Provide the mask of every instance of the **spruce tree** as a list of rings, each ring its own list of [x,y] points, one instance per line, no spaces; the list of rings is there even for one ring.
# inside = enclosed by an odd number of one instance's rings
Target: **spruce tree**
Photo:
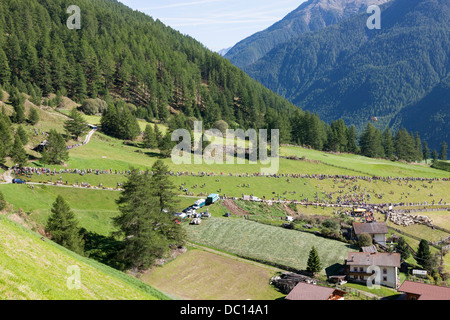
[[[404,238],[402,237],[401,236],[398,240],[396,247],[396,251],[400,253],[401,255],[401,259],[404,260],[408,259],[410,256],[410,251],[408,246]]]
[[[448,146],[446,142],[444,141],[441,146],[440,152],[439,155],[439,159],[441,160],[445,160],[443,161],[447,160],[447,150]]]
[[[20,125],[17,128],[16,133],[20,138],[23,145],[26,145],[28,142],[28,136],[24,128]]]
[[[40,118],[39,119],[39,114],[36,108],[32,107],[31,106],[28,120],[30,124],[34,126],[35,125],[39,122]]]
[[[427,141],[424,141],[423,144],[423,149],[422,147],[423,153],[423,158],[425,161],[425,163],[428,163],[428,160],[430,156],[430,152]]]
[[[147,124],[144,133],[143,140],[143,144],[144,148],[151,149],[157,148],[157,144],[155,132],[150,124]]]
[[[16,165],[20,168],[24,168],[27,163],[28,159],[28,157],[22,143],[19,135],[16,135],[14,141],[13,147],[12,147],[10,156],[14,163]]]
[[[417,249],[417,254],[415,258],[418,264],[425,268],[429,262],[429,261],[431,257],[431,252],[429,246],[428,241],[422,239],[419,244],[418,251]]]
[[[307,263],[307,271],[314,275],[318,273],[322,270],[322,267],[318,253],[315,247],[313,246],[309,253],[309,255]]]
[[[71,109],[70,118],[72,119],[68,119],[64,124],[64,127],[67,133],[76,140],[83,134],[88,131],[87,123],[86,121],[81,114],[82,113],[77,112],[76,108]]]
[[[389,128],[387,128],[383,133],[383,149],[384,147],[385,157],[388,159],[393,159],[394,157],[395,151],[393,137],[391,132]]]
[[[0,190],[0,211],[5,209],[7,204],[7,202],[6,202],[3,194]]]
[[[10,81],[11,73],[10,67],[9,66],[8,59],[4,51],[0,48],[0,84],[7,83]]]
[[[52,129],[49,133],[47,144],[44,148],[41,161],[45,164],[60,164],[69,159],[69,154],[67,150],[63,136],[56,131],[57,130]]]
[[[52,207],[51,212],[52,213],[48,219],[45,230],[52,236],[52,240],[61,245],[79,254],[83,254],[84,250],[84,241],[79,229],[77,219],[69,206],[62,196],[58,195]]]
[[[124,190],[118,200],[119,210],[121,214],[113,219],[114,225],[120,230],[114,233],[121,241],[121,245],[117,252],[116,260],[121,264],[119,269],[126,270],[132,268],[138,270],[143,270],[149,268],[157,259],[162,257],[169,251],[171,246],[177,246],[183,243],[184,236],[184,232],[180,225],[175,223],[173,215],[165,213],[161,210],[161,206],[160,199],[155,195],[158,187],[151,182],[152,177],[149,173],[139,174],[136,170],[132,170],[131,174],[123,186]]]
[[[10,125],[6,119],[8,118],[4,115],[0,115],[0,165],[4,165],[6,156],[10,155],[10,149],[12,146],[11,129]]]

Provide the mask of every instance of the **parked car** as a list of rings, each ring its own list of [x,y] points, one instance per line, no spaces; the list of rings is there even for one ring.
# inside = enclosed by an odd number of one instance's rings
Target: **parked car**
[[[23,180],[19,179],[14,179],[13,178],[12,183],[19,184],[24,184],[27,183]]]

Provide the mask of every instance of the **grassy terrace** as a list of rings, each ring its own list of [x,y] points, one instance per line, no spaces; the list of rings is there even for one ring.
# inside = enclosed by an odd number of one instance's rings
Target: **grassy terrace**
[[[223,251],[257,260],[270,262],[296,269],[305,269],[308,256],[310,250],[313,245],[318,248],[318,252],[323,265],[331,269],[322,271],[335,271],[340,268],[347,256],[347,252],[354,251],[355,249],[344,243],[323,238],[307,233],[279,228],[237,218],[226,219],[212,218],[197,226],[186,225],[186,229],[188,232],[190,241],[209,247],[216,248]]]
[[[20,300],[24,299],[39,300],[143,300],[168,299],[166,295],[134,278],[94,261],[80,256],[48,240],[42,241],[38,235],[3,217],[0,221],[0,297],[11,300]],[[67,284],[72,273],[68,273],[67,268],[75,265],[79,267],[81,286],[79,290],[70,290]]]

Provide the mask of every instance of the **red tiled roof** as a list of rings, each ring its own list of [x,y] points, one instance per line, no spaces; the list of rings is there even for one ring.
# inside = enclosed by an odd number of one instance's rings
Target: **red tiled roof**
[[[291,292],[287,295],[286,300],[328,300],[330,297],[336,290],[335,288],[330,288],[317,285],[300,282],[296,286]]]
[[[398,291],[402,292],[415,294],[420,296],[417,300],[450,300],[450,287],[445,287],[427,284],[417,282],[409,281],[404,281],[398,290]]]

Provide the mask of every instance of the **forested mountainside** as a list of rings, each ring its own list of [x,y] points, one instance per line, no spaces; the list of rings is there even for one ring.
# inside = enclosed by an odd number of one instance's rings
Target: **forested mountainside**
[[[181,113],[204,120],[205,127],[222,118],[232,126],[260,128],[265,126],[267,110],[272,110],[271,116],[287,118],[289,113],[297,108],[252,79],[218,54],[209,50],[196,40],[180,33],[142,13],[131,9],[115,0],[80,0],[75,3],[81,8],[81,29],[69,29],[66,23],[71,14],[66,11],[73,1],[66,0],[1,0],[0,5],[0,83],[7,83],[31,95],[45,96],[51,93],[61,93],[80,103],[86,98],[113,96],[120,97],[136,106],[136,116],[141,118],[166,120],[170,113]]]
[[[258,61],[243,69],[251,76],[300,107],[318,114],[326,123],[341,117],[347,125],[355,124],[359,132],[371,117],[378,117],[377,126],[382,129],[389,125],[395,130],[403,126],[409,130],[416,129],[424,136],[428,137],[430,145],[436,148],[443,140],[448,139],[449,124],[438,120],[448,117],[450,111],[442,103],[442,95],[435,94],[447,86],[441,82],[449,76],[450,64],[449,60],[450,44],[450,2],[446,0],[394,0],[381,6],[381,29],[368,30],[365,23],[370,15],[366,13],[356,15],[339,23],[317,31],[306,33],[286,43],[279,45]],[[427,126],[420,110],[431,112],[425,119],[438,119],[437,126]],[[446,132],[447,136],[442,136],[442,132]]]
[[[225,57],[238,67],[243,68],[255,62],[276,46],[297,37],[306,32],[318,30],[326,27],[358,13],[366,11],[368,6],[374,4],[378,5],[386,2],[389,0],[308,0],[303,3],[296,9],[290,13],[280,21],[276,23],[267,29],[257,33],[241,41],[228,51]]]

